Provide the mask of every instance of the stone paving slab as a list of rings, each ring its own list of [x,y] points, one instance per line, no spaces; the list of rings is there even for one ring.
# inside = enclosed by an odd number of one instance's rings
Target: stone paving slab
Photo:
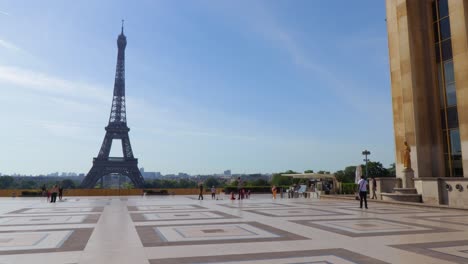
[[[197,196],[144,197],[140,196],[120,197],[73,197],[56,204],[47,203],[44,198],[0,198],[0,264],[42,263],[61,264],[118,263],[141,264],[159,263],[163,264],[178,263],[300,264],[309,263],[319,264],[382,263],[468,263],[468,213],[459,210],[422,208],[391,204],[369,202],[369,210],[358,209],[358,202],[341,200],[287,199],[272,200],[270,195],[252,195],[250,200],[192,200]]]

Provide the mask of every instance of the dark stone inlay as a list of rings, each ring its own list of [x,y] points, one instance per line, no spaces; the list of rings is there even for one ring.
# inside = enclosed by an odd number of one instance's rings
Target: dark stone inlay
[[[199,218],[193,218],[167,219],[163,219],[165,218],[150,220],[146,219],[144,215],[145,214],[151,213],[149,210],[148,212],[142,213],[130,213],[131,219],[135,222],[143,222],[164,221],[187,221],[197,220],[218,219],[232,219],[239,218],[239,217],[222,212],[218,211],[188,211],[185,213],[196,212],[198,213],[201,212],[213,213],[222,217],[213,218],[209,217]],[[190,214],[176,214],[178,215],[173,215],[176,216],[190,216]],[[162,212],[156,212],[159,213],[164,213]],[[166,213],[170,213],[168,212],[163,212]]]
[[[44,249],[22,250],[18,250],[0,251],[0,255],[22,254],[43,253],[59,252],[72,251],[83,251],[92,233],[93,228],[73,228],[71,229],[63,229],[41,230],[32,230],[10,231],[0,232],[0,234],[9,233],[37,232],[52,231],[68,231],[72,230],[72,233],[64,242],[59,248]]]
[[[408,217],[412,219],[424,220],[433,222],[442,223],[455,224],[468,226],[468,222],[460,222],[455,220],[449,219],[452,217],[467,217],[468,219],[468,215],[467,214],[461,215],[449,215],[443,214],[445,215],[429,216],[418,216]],[[436,219],[439,218],[441,219]]]
[[[223,255],[216,256],[194,257],[159,259],[149,260],[150,264],[195,264],[204,263],[229,262],[237,263],[238,262],[243,262],[248,263],[248,261],[265,260],[272,260],[284,258],[306,257],[323,256],[335,256],[354,263],[365,264],[389,264],[389,263],[357,253],[355,252],[340,248],[333,249],[326,249],[316,250],[300,251],[278,252],[259,253],[249,254]],[[309,263],[324,263],[323,262],[306,262]]]
[[[195,241],[183,241],[169,242],[155,232],[153,228],[158,227],[168,226],[172,227],[183,226],[201,226],[222,225],[225,223],[206,224],[189,224],[167,225],[136,226],[136,229],[144,247],[168,246],[183,245],[195,245],[212,244],[235,243],[261,242],[278,241],[306,240],[310,239],[282,230],[266,225],[256,222],[233,222],[224,224],[228,225],[237,224],[247,224],[252,226],[277,235],[279,237],[259,238],[231,239],[219,239]]]
[[[346,207],[338,207],[338,209],[363,212],[367,213],[382,214],[406,214],[427,213],[434,213],[435,211],[424,210],[418,209],[409,208],[393,207],[368,207],[370,208],[364,210],[360,208],[358,208],[358,204],[356,204],[356,208]]]
[[[468,246],[468,240],[461,240],[459,241],[432,242],[426,243],[405,244],[395,245],[390,245],[391,247],[403,250],[408,251],[427,256],[434,258],[450,261],[455,263],[464,264],[468,263],[468,258],[452,255],[432,250],[432,248],[457,247],[462,246]],[[464,251],[458,251],[461,252],[466,252]]]
[[[61,209],[59,210],[53,210],[56,211],[63,211],[66,213],[74,213],[72,214],[79,213],[83,213],[81,214],[88,213],[99,212],[103,212],[104,208],[105,207],[100,206],[96,207],[95,206],[91,206],[89,207],[72,207],[54,208],[57,209]],[[41,207],[39,208],[25,208],[13,211],[8,213],[9,214],[51,214],[51,212],[27,212],[28,210],[35,209],[51,209],[47,207]],[[82,212],[76,211],[78,212],[65,212],[65,209],[73,209],[75,208],[79,209],[84,208],[92,208],[92,210],[90,211]]]
[[[350,207],[359,206],[359,201],[356,202],[358,203],[352,202],[335,202],[317,201],[313,201],[309,202],[296,202],[296,204],[305,205],[313,207],[331,207],[335,208],[342,207]]]
[[[138,212],[145,211],[145,212],[148,211],[148,212],[155,211],[153,212],[161,211],[168,212],[169,209],[169,211],[178,210],[184,210],[203,209],[208,209],[208,208],[200,206],[201,205],[187,204],[179,205],[182,206],[189,206],[193,208],[177,208],[177,206],[171,206],[151,205],[141,205],[131,206],[127,206],[128,211],[140,211]],[[142,207],[144,206],[150,207],[153,206],[159,206],[160,208],[151,209],[143,210],[138,209],[138,207]]]
[[[97,223],[101,215],[102,214],[76,214],[72,215],[49,215],[50,217],[55,216],[75,216],[86,215],[87,217],[80,223],[43,223],[40,225],[52,225],[61,224],[59,225],[66,224],[74,225],[81,224],[93,224]],[[32,223],[32,222],[37,221],[42,221],[51,219],[49,218],[42,218],[40,219],[30,219],[31,224],[30,222],[29,224],[13,224],[15,223],[4,225],[0,225],[0,227],[13,226],[20,226],[37,225],[36,223]],[[0,217],[1,218],[26,218],[35,217],[33,216],[9,216],[5,217]]]
[[[209,233],[207,234],[214,233],[225,233],[226,231],[222,229],[206,229],[201,231],[204,233]]]
[[[270,208],[266,209],[262,209],[259,212],[260,209],[255,209],[249,208],[251,209],[246,209],[242,210],[244,211],[252,213],[271,217],[296,217],[315,216],[319,217],[321,216],[325,217],[326,216],[350,215],[353,215],[351,214],[331,211],[322,209],[310,208],[299,208],[304,211],[299,211],[299,209],[297,209],[295,211],[291,211],[291,209],[274,209]],[[297,212],[298,213],[302,213],[307,210],[311,214],[290,215],[284,214],[286,215],[281,215],[271,214],[264,211],[273,211],[275,212],[284,211],[292,214]],[[314,212],[322,212],[319,214],[314,214]]]
[[[263,208],[269,208],[288,207],[295,207],[297,206],[287,204],[275,203],[262,203],[258,204],[248,203],[238,202],[240,203],[224,204],[220,204],[220,206],[222,206],[230,208],[242,209],[246,210],[254,208],[256,209]]]
[[[342,219],[338,219],[316,220],[294,220],[290,221],[298,224],[323,230],[351,237],[359,237],[382,236],[398,235],[415,234],[428,234],[446,232],[455,232],[458,230],[430,226],[418,224],[385,219],[375,218],[347,218]],[[428,230],[414,230],[402,231],[380,232],[379,231],[362,233],[356,233],[340,229],[322,225],[313,222],[326,222],[330,223],[338,221],[345,221],[348,220],[364,220],[362,221],[376,220],[386,222],[390,224],[394,223],[399,224],[418,227],[430,229]],[[369,227],[370,225],[366,223],[361,225],[365,227]]]

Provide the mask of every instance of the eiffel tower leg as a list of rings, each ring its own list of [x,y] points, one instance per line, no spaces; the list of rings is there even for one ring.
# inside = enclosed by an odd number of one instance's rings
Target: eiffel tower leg
[[[100,178],[101,179],[104,175],[104,171],[102,168],[98,168],[94,166],[93,166],[81,184],[81,187],[84,188],[94,188],[94,187]]]
[[[129,170],[127,175],[130,179],[135,187],[136,188],[143,188],[144,186],[144,180],[137,166],[132,166]]]

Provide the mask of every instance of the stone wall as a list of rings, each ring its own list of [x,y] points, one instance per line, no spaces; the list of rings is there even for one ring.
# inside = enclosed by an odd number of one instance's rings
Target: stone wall
[[[376,179],[377,187],[376,193],[378,198],[376,199],[382,200],[381,193],[392,193],[394,188],[402,187],[401,186],[401,180],[400,178],[390,177],[387,177],[383,178],[374,178]],[[372,182],[370,179],[370,190],[374,189],[373,188]]]
[[[468,208],[468,178],[456,178],[440,177],[438,178],[420,178],[414,179],[415,187],[417,189],[418,193],[422,195],[422,199],[424,203],[430,204],[441,205],[447,205],[451,207],[455,207]],[[457,188],[457,186],[462,188]]]

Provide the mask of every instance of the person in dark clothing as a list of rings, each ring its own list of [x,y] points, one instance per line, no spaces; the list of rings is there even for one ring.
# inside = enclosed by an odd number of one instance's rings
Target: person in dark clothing
[[[45,197],[47,194],[47,190],[45,184],[41,187],[42,192],[42,196]]]
[[[58,193],[59,199],[61,202],[63,195],[63,187],[61,186],[58,187]]]
[[[199,189],[199,195],[198,200],[203,200],[203,193],[204,187],[203,189],[203,184],[200,184]]]
[[[377,199],[376,191],[377,189],[377,183],[375,178],[372,178],[372,198],[370,199]]]
[[[358,183],[358,187],[360,200],[360,208],[362,208],[363,204],[363,202],[364,200],[365,208],[368,209],[367,202],[367,184],[368,184],[364,177],[365,176],[361,176],[361,178]]]
[[[56,202],[56,200],[58,192],[58,186],[56,185],[54,185],[51,191],[52,195],[51,193],[51,201],[49,202],[54,203]]]

